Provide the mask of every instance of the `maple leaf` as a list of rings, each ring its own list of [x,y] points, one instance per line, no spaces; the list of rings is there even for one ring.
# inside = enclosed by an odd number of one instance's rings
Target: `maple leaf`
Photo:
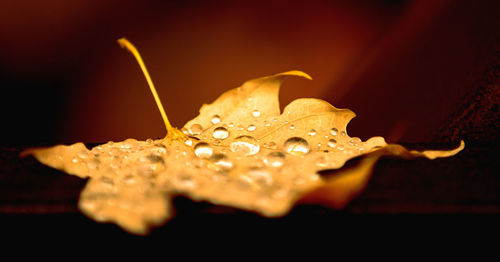
[[[302,71],[292,71],[246,81],[242,86],[227,91],[212,103],[201,107],[199,116],[188,122],[181,131],[170,126],[150,78],[137,51],[127,42],[122,42],[137,58],[147,78],[166,124],[167,135],[164,139],[141,141],[130,139],[120,142],[109,142],[88,150],[82,142],[67,146],[63,145],[42,149],[29,150],[24,154],[33,154],[41,163],[83,178],[90,178],[80,197],[79,206],[80,210],[97,221],[113,221],[131,233],[146,234],[152,226],[161,224],[172,217],[171,198],[176,195],[185,195],[196,201],[206,201],[256,212],[262,215],[272,217],[285,215],[297,202],[319,203],[335,208],[342,208],[363,189],[367,182],[374,164],[379,157],[386,155],[433,158],[451,156],[463,149],[463,141],[458,149],[447,151],[409,151],[399,145],[388,145],[382,137],[374,137],[364,142],[347,134],[346,126],[355,115],[350,109],[339,109],[322,100],[310,98],[296,100],[287,105],[281,114],[278,99],[279,88],[287,76],[296,76],[312,79]],[[361,155],[366,155],[359,165],[329,179],[322,178],[317,171],[341,168],[348,160]]]

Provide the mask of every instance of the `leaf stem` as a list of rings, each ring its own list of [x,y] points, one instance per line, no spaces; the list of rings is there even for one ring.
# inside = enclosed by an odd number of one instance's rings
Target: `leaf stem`
[[[172,135],[176,136],[177,132],[175,131],[176,129],[172,127],[169,121],[162,104],[153,83],[151,78],[145,65],[140,54],[133,44],[125,38],[121,38],[117,40],[121,47],[127,49],[134,56],[138,63],[146,79],[155,100],[164,122],[167,132],[167,136]]]

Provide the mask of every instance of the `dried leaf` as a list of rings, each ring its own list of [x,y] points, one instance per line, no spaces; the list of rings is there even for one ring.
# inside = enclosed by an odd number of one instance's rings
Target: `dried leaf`
[[[170,205],[173,196],[181,194],[197,201],[207,201],[214,204],[230,206],[272,217],[285,215],[297,202],[319,203],[335,208],[342,208],[365,187],[375,163],[379,157],[387,154],[405,157],[426,157],[430,159],[451,156],[462,150],[463,146],[451,151],[409,151],[398,145],[387,145],[383,137],[374,137],[364,142],[358,138],[347,136],[346,126],[355,115],[350,109],[338,109],[326,102],[318,99],[298,99],[287,105],[281,115],[279,107],[278,94],[282,81],[289,76],[296,76],[312,79],[301,71],[290,71],[283,73],[255,79],[246,82],[240,87],[227,91],[212,103],[201,107],[199,116],[187,123],[183,129],[184,134],[166,124],[169,133],[165,139],[141,141],[130,139],[118,143],[110,142],[88,150],[81,142],[68,146],[59,145],[51,148],[28,150],[25,154],[33,154],[41,163],[83,178],[90,178],[80,197],[79,206],[80,210],[97,221],[112,221],[131,233],[146,234],[152,226],[161,224],[172,216]],[[347,170],[334,178],[324,179],[317,172],[323,170],[340,168],[350,159],[361,155],[367,155],[358,166]]]

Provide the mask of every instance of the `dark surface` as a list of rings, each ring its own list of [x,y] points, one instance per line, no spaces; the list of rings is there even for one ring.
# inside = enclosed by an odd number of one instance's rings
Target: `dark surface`
[[[176,217],[160,228],[154,229],[147,239],[186,238],[193,236],[207,238],[211,234],[233,237],[242,237],[251,234],[279,234],[283,232],[327,232],[344,235],[371,233],[387,233],[387,230],[399,231],[399,225],[404,224],[403,231],[416,233],[425,228],[453,231],[457,225],[464,229],[474,222],[474,228],[481,227],[490,231],[499,229],[496,225],[500,212],[500,164],[498,160],[498,144],[492,143],[466,144],[465,150],[453,157],[434,160],[419,159],[407,160],[388,158],[381,159],[377,164],[371,180],[366,190],[342,211],[336,211],[317,206],[297,206],[286,217],[273,219],[263,218],[255,214],[229,208],[215,206],[205,203],[196,203],[184,198],[175,198]],[[100,224],[84,216],[76,208],[79,193],[87,181],[39,164],[33,157],[19,158],[20,148],[10,148],[2,147],[0,151],[0,223],[3,234],[27,236],[89,237],[112,238],[138,238],[123,231],[113,224]],[[410,148],[452,148],[454,144],[411,144]],[[466,220],[467,224],[456,223],[458,216]],[[356,160],[347,163],[354,166]]]
[[[462,104],[457,111],[450,115],[437,131],[435,140],[448,142],[463,139],[470,141],[481,141],[485,142],[500,139],[500,52],[489,58],[492,60],[480,79],[473,84],[468,93],[464,98]]]

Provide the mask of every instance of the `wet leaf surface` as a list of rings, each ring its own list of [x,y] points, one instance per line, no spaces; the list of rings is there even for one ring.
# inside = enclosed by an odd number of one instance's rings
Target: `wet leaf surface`
[[[346,129],[349,122],[355,115],[350,109],[338,109],[326,102],[318,99],[299,99],[291,102],[280,115],[278,94],[283,78],[290,76],[310,77],[301,71],[292,71],[247,81],[240,87],[227,91],[212,103],[201,107],[199,116],[187,123],[180,133],[168,134],[166,139],[141,141],[130,139],[120,142],[111,142],[88,149],[81,142],[68,146],[61,145],[49,148],[26,151],[25,154],[32,154],[41,162],[52,167],[83,178],[90,178],[80,197],[79,209],[91,218],[101,222],[110,221],[133,233],[140,234],[148,233],[151,227],[159,225],[172,217],[172,197],[178,195],[184,195],[196,201],[206,201],[216,205],[224,205],[255,212],[264,216],[275,217],[285,215],[297,202],[319,204],[338,209],[342,208],[366,186],[375,163],[381,156],[392,155],[405,158],[422,157],[432,158],[452,156],[463,149],[463,141],[459,149],[448,151],[409,151],[399,145],[387,145],[382,137],[374,137],[366,141],[348,135]],[[340,169],[349,159],[365,155],[358,165],[344,170],[334,177],[322,177],[317,173],[322,170]]]

